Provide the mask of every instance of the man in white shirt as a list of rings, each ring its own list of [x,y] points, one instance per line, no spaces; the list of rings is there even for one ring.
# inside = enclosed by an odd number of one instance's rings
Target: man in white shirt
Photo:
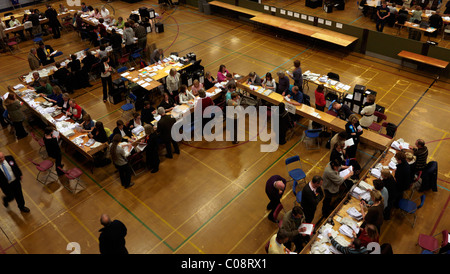
[[[22,173],[20,169],[12,156],[6,156],[0,151],[0,188],[5,195],[3,198],[3,206],[8,207],[10,202],[15,199],[19,208],[21,212],[27,213],[30,212],[30,208],[25,207],[25,203],[23,195],[20,181],[22,180]]]
[[[273,235],[269,242],[268,253],[269,254],[286,254],[290,253],[290,250],[285,247],[284,244],[290,239],[285,231],[280,229],[277,234]]]

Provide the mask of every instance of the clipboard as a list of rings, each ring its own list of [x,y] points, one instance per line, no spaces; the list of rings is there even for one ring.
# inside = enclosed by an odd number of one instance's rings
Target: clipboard
[[[307,230],[303,232],[299,232],[300,234],[305,235],[312,235],[312,234],[314,230],[315,224],[307,223],[303,223],[299,226],[299,230],[300,229],[305,227],[306,229]]]

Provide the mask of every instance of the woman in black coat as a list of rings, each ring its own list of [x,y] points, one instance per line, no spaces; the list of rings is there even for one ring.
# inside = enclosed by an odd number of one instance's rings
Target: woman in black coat
[[[64,175],[64,171],[59,170],[63,168],[62,161],[62,155],[61,150],[58,143],[58,138],[54,136],[53,135],[53,128],[51,127],[46,127],[44,131],[44,138],[43,138],[46,149],[48,156],[54,159],[55,159],[56,171],[59,176]]]
[[[347,153],[347,157],[351,159],[356,157],[357,147],[360,141],[360,137],[359,136],[363,134],[363,130],[359,123],[358,115],[353,114],[349,116],[348,121],[345,127],[348,136],[353,139],[354,145],[347,147],[346,151]]]
[[[278,134],[279,138],[279,144],[282,145],[286,143],[286,133],[291,127],[289,113],[286,111],[284,103],[281,103],[277,106],[279,106],[279,130]]]
[[[403,194],[405,190],[407,190],[411,187],[412,181],[410,166],[407,161],[405,152],[402,151],[398,151],[395,156],[397,163],[394,177],[396,181],[397,189],[397,194],[396,201],[393,203],[397,204],[399,200],[403,198]]]

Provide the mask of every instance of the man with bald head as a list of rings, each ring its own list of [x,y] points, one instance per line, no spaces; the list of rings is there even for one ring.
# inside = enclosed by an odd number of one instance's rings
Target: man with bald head
[[[270,177],[266,183],[266,187],[265,190],[268,197],[270,201],[268,205],[267,206],[267,210],[272,210],[269,214],[268,219],[273,222],[277,222],[278,221],[273,218],[273,214],[278,205],[281,203],[280,200],[285,190],[286,184],[286,180],[282,177],[278,175],[272,175],[274,176]]]
[[[103,226],[104,227],[98,231],[101,232],[99,239],[99,248],[101,254],[129,254],[125,246],[125,237],[127,234],[127,229],[125,225],[121,221],[117,220],[111,221],[110,217],[106,214],[102,214],[100,220],[100,221]]]
[[[0,151],[0,188],[5,195],[3,198],[3,204],[5,207],[9,207],[9,203],[15,199],[19,208],[21,212],[27,213],[30,212],[30,208],[25,207],[25,203],[23,195],[20,181],[22,180],[22,173],[20,169],[12,156],[6,156]]]

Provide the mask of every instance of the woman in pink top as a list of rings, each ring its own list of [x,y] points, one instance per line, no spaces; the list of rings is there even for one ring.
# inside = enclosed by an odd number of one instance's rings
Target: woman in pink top
[[[227,81],[227,74],[229,73],[227,69],[226,70],[226,66],[222,64],[221,66],[220,64],[219,70],[217,74],[217,81],[220,82]]]
[[[193,81],[193,84],[191,88],[191,91],[194,96],[198,96],[199,95],[198,91],[201,89],[203,89],[203,85],[204,84],[200,83],[197,79]]]
[[[324,111],[326,104],[326,102],[324,94],[324,87],[322,83],[320,86],[319,84],[317,88],[315,91],[315,103],[316,109],[323,111]]]

